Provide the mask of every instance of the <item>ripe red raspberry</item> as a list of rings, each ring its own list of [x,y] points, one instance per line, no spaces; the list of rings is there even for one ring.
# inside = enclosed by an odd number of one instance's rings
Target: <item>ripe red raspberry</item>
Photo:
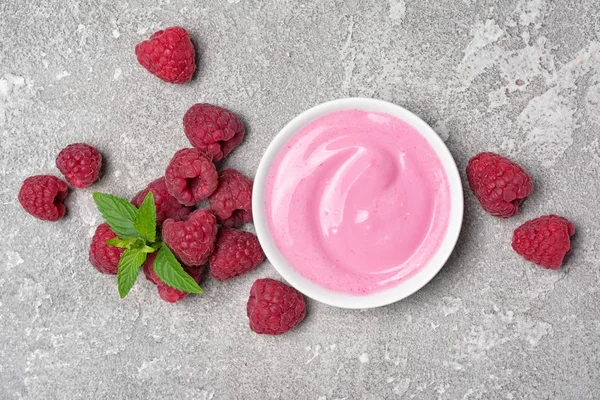
[[[512,244],[513,249],[527,260],[548,269],[557,269],[562,265],[565,255],[571,253],[570,238],[575,232],[575,228],[573,224],[565,218],[555,215],[547,215],[529,221],[524,224],[515,230],[513,235]]]
[[[156,257],[156,253],[149,254],[143,267],[144,273],[148,280],[156,285],[160,297],[167,302],[174,303],[186,297],[189,293],[180,291],[162,282],[158,276],[154,271],[153,268],[154,261]],[[184,270],[197,282],[199,282],[202,273],[203,267],[190,267],[183,265]]]
[[[102,165],[102,157],[98,150],[88,144],[82,143],[75,143],[69,145],[60,151],[56,159],[56,166],[72,186],[78,188],[84,188],[90,185],[98,179]]]
[[[210,208],[216,216],[219,223],[226,227],[233,227],[252,222],[252,188],[253,182],[236,170],[232,169],[226,169],[221,172],[219,179],[219,186],[209,198],[210,202]]]
[[[264,254],[257,237],[251,233],[229,228],[222,228],[219,233],[217,239],[214,253],[210,256],[210,275],[218,281],[225,281],[246,273],[250,271],[264,261]]]
[[[165,175],[167,188],[170,194],[174,197],[181,203],[187,206],[192,206],[197,204],[212,194],[218,186],[218,174],[214,165],[210,159],[198,149],[192,148],[188,148],[177,151],[167,167]]]
[[[97,227],[90,246],[89,257],[90,262],[99,272],[107,274],[117,274],[119,261],[124,249],[107,245],[106,242],[111,239],[117,237],[111,230],[107,223],[103,223]]]
[[[68,195],[68,184],[55,176],[47,175],[38,175],[36,176],[28,177],[23,183],[18,195],[18,199],[23,208],[30,214],[39,219],[49,221],[56,221],[65,215],[66,208],[62,202]]]
[[[285,333],[291,329],[304,319],[306,312],[305,300],[300,292],[293,288],[279,281],[267,278],[257,280],[253,285],[250,292],[250,296],[247,305],[247,314],[249,318],[249,326],[255,332],[260,334],[277,335]]]
[[[516,214],[519,206],[525,198],[533,193],[533,183],[530,177],[520,166],[504,157],[493,153],[480,153],[470,160],[466,170],[470,186],[485,211],[492,215],[504,218],[509,218]]]
[[[173,219],[177,221],[186,219],[191,212],[190,208],[183,205],[175,198],[168,193],[165,178],[161,177],[153,181],[144,189],[136,194],[132,200],[131,203],[137,207],[141,205],[148,192],[152,191],[155,203],[157,216],[157,224],[162,225],[163,221],[169,218]]]
[[[140,43],[135,47],[135,52],[139,63],[151,73],[163,80],[170,83],[183,84],[191,79],[196,69],[195,60],[195,50],[188,33],[183,27],[171,27],[164,30],[161,30],[153,34],[150,39]]]
[[[201,209],[192,212],[186,221],[176,221],[169,219],[164,221],[162,229],[162,236],[164,241],[181,262],[189,266],[197,266],[205,264],[212,253],[214,249],[217,232],[216,220],[213,214],[208,210]]]
[[[185,113],[183,121],[185,134],[193,146],[210,156],[214,162],[218,162],[228,155],[231,151],[241,143],[245,134],[245,129],[243,124],[239,118],[233,113],[221,107],[209,104],[195,104]]]

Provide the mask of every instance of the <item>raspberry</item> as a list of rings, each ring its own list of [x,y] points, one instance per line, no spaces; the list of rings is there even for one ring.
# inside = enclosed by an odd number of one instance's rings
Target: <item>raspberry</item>
[[[199,149],[180,149],[173,157],[167,167],[165,175],[167,188],[170,194],[174,197],[181,203],[188,206],[196,205],[213,193],[218,185],[218,175],[214,164]]]
[[[226,169],[221,172],[219,180],[219,186],[209,198],[210,202],[210,208],[216,216],[219,223],[226,227],[233,227],[252,222],[252,188],[253,182],[236,170],[232,169]]]
[[[157,215],[157,224],[162,225],[163,221],[169,218],[173,219],[177,221],[186,219],[191,211],[189,208],[183,205],[175,198],[168,193],[165,178],[161,177],[153,181],[144,189],[136,194],[132,200],[131,203],[137,207],[141,205],[148,192],[152,191],[155,203]]]
[[[111,230],[107,223],[103,223],[97,227],[90,246],[89,257],[90,262],[99,272],[107,274],[117,274],[119,261],[124,249],[107,245],[106,242],[110,239],[117,237]]]
[[[38,175],[29,177],[24,181],[18,195],[18,199],[23,208],[30,214],[39,219],[49,221],[57,221],[65,215],[66,208],[62,202],[68,195],[68,186],[66,182],[54,176],[48,175]]]
[[[470,186],[485,211],[497,217],[508,218],[516,214],[519,206],[525,198],[533,193],[533,183],[529,175],[517,164],[499,155],[492,153],[480,153],[470,160],[466,170]]]
[[[180,291],[162,282],[153,269],[153,265],[156,255],[156,253],[149,254],[143,267],[144,273],[148,280],[156,285],[158,290],[159,296],[164,300],[171,303],[176,302],[186,297],[189,293]],[[196,282],[199,282],[202,273],[203,267],[189,267],[184,265],[183,268]]]
[[[60,151],[56,159],[56,166],[72,186],[78,188],[84,188],[90,185],[98,179],[102,165],[102,157],[98,150],[88,144],[82,143],[75,143],[69,145]]]
[[[251,233],[234,229],[226,228],[222,228],[218,235],[214,252],[210,258],[210,273],[212,277],[219,281],[225,281],[246,273],[250,271],[264,261],[264,254],[257,237]]]
[[[171,27],[164,30],[161,30],[153,34],[150,39],[140,43],[135,47],[135,52],[139,63],[151,73],[164,81],[171,83],[181,84],[190,81],[196,69],[195,60],[195,50],[188,33],[183,27]]]
[[[171,218],[164,221],[162,229],[162,236],[164,241],[182,263],[191,266],[198,266],[206,263],[214,248],[217,232],[216,220],[213,214],[207,210],[196,210],[190,214],[189,218],[185,221],[175,221]]]
[[[300,292],[293,288],[279,281],[267,278],[255,281],[251,289],[249,299],[247,305],[247,314],[249,318],[249,326],[255,332],[260,334],[277,335],[285,333],[291,329],[304,319],[306,312],[305,300]]]
[[[529,221],[524,224],[515,230],[513,235],[512,244],[513,249],[527,260],[548,269],[557,269],[562,265],[565,255],[571,253],[570,238],[575,232],[575,228],[573,224],[565,218],[555,215],[547,215]]]
[[[209,104],[195,104],[185,113],[183,121],[185,133],[191,144],[211,157],[214,162],[218,162],[228,155],[231,151],[241,143],[245,134],[245,129],[243,124],[239,118],[233,113],[221,107]]]

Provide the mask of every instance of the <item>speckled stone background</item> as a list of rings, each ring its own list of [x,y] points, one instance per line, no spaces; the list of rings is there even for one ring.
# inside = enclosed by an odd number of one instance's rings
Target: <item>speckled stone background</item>
[[[600,189],[600,3],[596,0],[393,0],[385,1],[115,0],[46,1],[0,0],[0,234],[0,399],[392,399],[600,399]],[[188,144],[182,131],[182,115],[195,102],[211,102],[231,108],[245,118],[249,135],[226,163],[252,176],[268,143],[285,123],[300,112],[323,101],[346,96],[364,96],[385,99],[407,107],[429,122],[446,141],[462,171],[474,153],[488,149],[506,154],[522,164],[534,177],[537,190],[514,219],[500,220],[485,214],[469,191],[466,196],[466,215],[461,239],[449,263],[429,285],[405,301],[376,310],[346,311],[310,302],[310,314],[296,330],[279,337],[257,336],[247,328],[245,305],[251,283],[259,277],[278,275],[268,262],[252,273],[226,284],[204,280],[205,294],[171,305],[160,300],[154,287],[142,277],[125,300],[119,300],[114,277],[98,274],[87,262],[87,249],[99,217],[90,197],[94,189],[129,197],[163,172],[170,155]],[[60,148],[74,141],[87,141],[104,153],[108,165],[104,179],[89,190],[75,190],[67,201],[69,216],[57,223],[42,223],[25,214],[16,200],[22,179],[35,173],[58,174],[53,162]],[[154,31],[174,24],[188,28],[200,53],[199,73],[190,85],[169,85],[151,76],[135,62],[134,46]],[[510,248],[511,231],[527,219],[553,212],[569,217],[578,228],[572,256],[560,271],[547,271],[521,260]]]

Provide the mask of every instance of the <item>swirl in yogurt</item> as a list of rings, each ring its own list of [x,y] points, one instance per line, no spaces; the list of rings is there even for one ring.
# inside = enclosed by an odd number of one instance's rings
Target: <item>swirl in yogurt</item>
[[[294,269],[307,278],[330,290],[358,295],[367,294],[396,285],[422,268],[439,248],[447,229],[450,206],[449,184],[440,160],[425,138],[412,126],[392,115],[356,110],[345,110],[326,115],[306,125],[286,145],[272,166],[267,185],[266,208],[269,227],[278,249]]]

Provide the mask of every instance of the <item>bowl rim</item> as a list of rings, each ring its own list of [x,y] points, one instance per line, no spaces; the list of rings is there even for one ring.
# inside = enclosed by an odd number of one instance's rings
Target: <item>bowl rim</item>
[[[301,113],[286,124],[272,140],[261,159],[256,174],[253,187],[252,208],[256,233],[267,258],[280,275],[292,286],[308,297],[331,306],[352,309],[364,309],[385,306],[403,299],[418,291],[437,275],[452,253],[457,243],[462,226],[464,211],[464,196],[461,178],[457,165],[445,143],[429,125],[415,114],[398,105],[378,99],[356,97],[332,100],[313,107]],[[329,290],[308,279],[292,268],[277,248],[270,232],[264,205],[268,178],[273,163],[286,143],[301,129],[315,119],[334,112],[349,109],[386,113],[405,121],[416,129],[429,143],[440,160],[448,180],[451,205],[448,226],[441,245],[427,263],[420,270],[404,281],[395,286],[364,295],[355,295]]]

